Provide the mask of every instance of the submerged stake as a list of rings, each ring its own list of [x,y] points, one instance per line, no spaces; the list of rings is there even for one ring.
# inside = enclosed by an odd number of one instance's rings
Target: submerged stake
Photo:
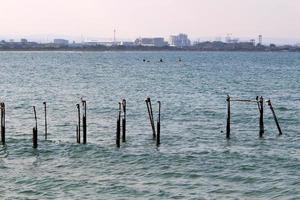
[[[47,111],[46,102],[43,102],[44,106],[45,120],[45,140],[47,140]]]
[[[261,137],[262,139],[264,132],[264,103],[262,95],[259,100],[259,105],[260,109],[259,107],[260,114],[259,123],[259,127],[260,131],[259,132],[259,137]]]
[[[158,115],[157,126],[157,132],[156,143],[157,147],[160,146],[160,124],[161,110],[161,103],[162,102],[158,101],[159,109]]]
[[[151,100],[149,97],[145,100],[147,107],[148,113],[151,126],[153,134],[153,139],[157,138],[156,137],[155,125],[154,123],[153,114]]]
[[[122,142],[126,142],[126,101],[124,98],[122,101],[123,112],[122,127]]]
[[[86,114],[86,101],[82,100],[82,105],[84,110],[83,113],[83,144],[86,144],[87,142],[87,129]]]
[[[38,136],[37,121],[36,110],[35,106],[33,106],[35,121],[35,127],[33,129],[33,148],[37,148],[38,146]]]
[[[0,105],[1,113],[1,144],[4,145],[5,145],[5,103],[1,103]]]
[[[121,115],[121,104],[119,101],[119,108],[117,122],[116,137],[116,145],[119,149],[120,145],[120,138],[121,124],[120,125],[121,121],[120,123]]]
[[[80,132],[80,125],[81,127],[80,121],[81,123],[80,116],[80,104],[76,104],[76,105],[78,112],[78,123],[76,133],[77,143],[80,143],[80,137],[81,139]]]
[[[271,100],[268,100],[267,102],[270,108],[273,115],[273,117],[275,121],[277,128],[279,132],[280,137],[282,134],[281,127],[280,126],[276,115],[272,105]]]
[[[227,102],[227,118],[226,133],[226,138],[229,139],[230,139],[230,114],[231,116],[230,109],[230,96],[228,95],[226,100]]]

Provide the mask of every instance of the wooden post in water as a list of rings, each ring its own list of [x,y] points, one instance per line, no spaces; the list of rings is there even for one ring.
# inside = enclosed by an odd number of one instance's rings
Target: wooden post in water
[[[35,150],[38,146],[38,136],[37,121],[36,110],[35,106],[33,106],[35,121],[35,127],[33,129],[33,148],[35,148]]]
[[[148,98],[148,101],[151,114],[152,122],[153,137],[154,140],[156,137],[156,132],[154,119],[153,114],[152,105],[151,100],[152,99]]]
[[[267,102],[270,108],[273,115],[273,117],[275,121],[277,128],[279,132],[279,136],[283,135],[282,134],[281,128],[279,124],[278,120],[273,107],[271,101],[272,100],[268,100]]]
[[[262,138],[264,133],[264,103],[262,95],[259,100],[259,104],[260,110],[259,108],[260,113],[259,124],[259,137]]]
[[[0,105],[1,113],[1,144],[4,145],[5,145],[5,104],[3,101]]]
[[[119,108],[117,122],[116,137],[116,145],[119,149],[120,145],[120,144],[121,137],[120,139],[121,134],[120,136],[121,132],[120,134],[121,128],[121,121],[120,123],[121,117],[121,104],[119,101]]]
[[[122,142],[126,142],[126,101],[124,98],[122,101],[123,112],[122,127]]]
[[[76,105],[78,112],[78,123],[76,133],[77,143],[81,144],[80,143],[80,139],[81,137],[80,134],[80,128],[81,124],[79,123],[81,123],[80,108],[80,104],[76,104]]]
[[[158,101],[159,108],[158,113],[157,127],[157,131],[156,144],[158,148],[160,145],[160,125],[161,111],[161,103],[162,102]]]
[[[46,102],[43,102],[44,106],[45,121],[45,140],[47,140],[47,109]]]
[[[227,118],[226,133],[226,138],[229,139],[230,139],[230,126],[231,120],[230,122],[231,115],[230,100],[230,96],[228,95],[226,100],[227,102]]]
[[[83,144],[86,144],[87,142],[87,129],[86,114],[86,101],[82,100],[82,105],[84,110],[83,113]]]
[[[149,116],[150,123],[152,128],[153,135],[153,139],[157,138],[156,137],[156,133],[154,121],[153,117],[153,113],[152,108],[151,99],[148,97],[145,101],[146,103]]]

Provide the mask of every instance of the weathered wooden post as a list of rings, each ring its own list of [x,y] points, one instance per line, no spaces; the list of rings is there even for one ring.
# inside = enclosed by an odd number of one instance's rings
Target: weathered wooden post
[[[260,110],[259,108],[260,113],[259,124],[259,131],[260,129],[259,133],[259,137],[262,138],[264,133],[264,103],[262,95],[259,100],[259,104]]]
[[[229,139],[230,139],[230,121],[231,123],[230,119],[231,117],[230,102],[230,96],[228,95],[226,100],[227,102],[227,118],[226,133],[226,138]]]
[[[38,136],[37,121],[36,110],[35,106],[33,106],[35,121],[35,127],[33,129],[33,148],[35,148],[35,150],[38,146]]]
[[[119,101],[119,108],[117,122],[116,137],[116,145],[119,149],[120,145],[120,132],[121,126],[120,128],[121,124],[120,120],[121,118],[121,104]]]
[[[3,101],[0,105],[1,113],[1,144],[4,145],[5,145],[5,104]]]
[[[45,121],[45,140],[47,140],[47,109],[46,102],[43,102],[44,106]]]
[[[126,101],[124,98],[122,101],[123,112],[122,127],[122,142],[126,142]]]
[[[152,128],[153,135],[153,139],[157,138],[156,137],[156,133],[154,121],[153,117],[153,113],[152,108],[151,99],[148,97],[145,101],[146,103],[149,116],[150,123]]]
[[[273,115],[273,117],[275,121],[277,128],[279,132],[280,137],[282,134],[281,128],[279,124],[278,120],[273,107],[271,101],[272,100],[268,100],[267,102],[270,108]]]
[[[77,143],[80,143],[80,137],[81,139],[80,132],[80,128],[81,124],[79,123],[81,123],[80,108],[80,104],[76,104],[76,105],[78,112],[78,125],[76,127],[76,133]]]
[[[156,144],[158,148],[160,145],[160,125],[161,111],[161,103],[162,102],[158,101],[159,108],[158,113],[157,127],[157,131]]]
[[[87,129],[86,114],[86,101],[82,100],[82,105],[84,110],[83,113],[83,144],[86,144],[87,142]]]

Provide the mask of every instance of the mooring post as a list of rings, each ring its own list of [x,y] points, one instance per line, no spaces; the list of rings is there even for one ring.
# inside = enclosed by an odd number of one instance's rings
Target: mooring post
[[[160,125],[161,111],[161,103],[162,102],[158,101],[159,109],[158,108],[158,113],[157,128],[157,132],[156,143],[157,147],[160,146]]]
[[[120,136],[121,132],[120,134],[121,129],[120,131],[121,127],[121,121],[120,123],[121,117],[121,104],[119,101],[119,108],[117,120],[117,124],[116,137],[116,145],[119,149],[120,145],[120,138],[121,140]]]
[[[153,135],[153,139],[157,138],[156,137],[155,123],[154,120],[152,106],[151,100],[152,99],[148,98],[148,101],[151,114],[152,123]]]
[[[230,122],[231,114],[230,101],[230,97],[231,96],[227,95],[227,100],[226,98],[227,104],[227,118],[226,133],[226,138],[229,139],[230,139],[230,124],[231,120]]]
[[[156,133],[154,121],[153,117],[153,113],[152,108],[151,99],[148,97],[145,101],[146,103],[149,116],[151,126],[153,134],[153,139],[157,138],[156,137]]]
[[[272,100],[268,100],[267,102],[270,108],[273,115],[273,117],[275,121],[277,128],[279,132],[280,137],[282,134],[281,128],[279,124],[278,120],[273,107],[271,101]]]
[[[45,140],[47,140],[47,109],[46,102],[43,102],[44,106],[45,121]]]
[[[83,144],[86,144],[87,142],[87,130],[86,115],[86,101],[82,100],[82,105],[84,110],[83,113]]]
[[[35,106],[33,106],[35,121],[35,127],[33,129],[33,148],[35,148],[35,150],[38,146],[38,136],[37,121],[36,110]]]
[[[79,123],[81,123],[80,108],[80,104],[76,104],[76,105],[78,112],[78,122],[77,129],[76,133],[77,143],[80,143],[80,137],[81,139],[80,132],[80,128],[81,124]]]
[[[262,138],[264,133],[264,103],[262,95],[259,100],[260,107],[259,112],[260,110],[259,126],[260,131],[259,132],[259,137]]]
[[[1,114],[1,144],[4,145],[5,145],[5,104],[4,102],[0,104]]]
[[[122,101],[123,112],[122,127],[122,142],[126,142],[126,101],[124,98]]]

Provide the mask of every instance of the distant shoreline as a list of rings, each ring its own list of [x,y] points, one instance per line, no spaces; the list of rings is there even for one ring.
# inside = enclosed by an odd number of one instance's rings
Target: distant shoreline
[[[258,46],[250,45],[244,45],[239,43],[235,44],[229,44],[223,43],[219,44],[219,43],[208,42],[195,46],[183,47],[183,48],[167,46],[163,47],[136,46],[86,46],[77,47],[67,46],[48,47],[43,45],[44,44],[39,44],[31,46],[13,45],[0,46],[0,51],[75,51],[73,52],[80,51],[100,52],[109,51],[115,52],[122,51],[139,51],[143,52],[152,51],[183,51],[206,52],[300,52],[300,47],[287,45],[283,46],[266,46],[262,45]]]
[[[114,49],[106,50],[105,50],[85,49],[0,49],[0,52],[149,52],[153,51],[160,52],[250,52],[258,52],[262,53],[267,52],[293,52],[297,53],[300,52],[300,50],[268,50],[264,51],[258,50],[179,50],[181,49],[173,50],[165,50],[159,49],[161,50],[156,49],[146,50],[138,50],[134,49],[128,50],[112,50]]]

